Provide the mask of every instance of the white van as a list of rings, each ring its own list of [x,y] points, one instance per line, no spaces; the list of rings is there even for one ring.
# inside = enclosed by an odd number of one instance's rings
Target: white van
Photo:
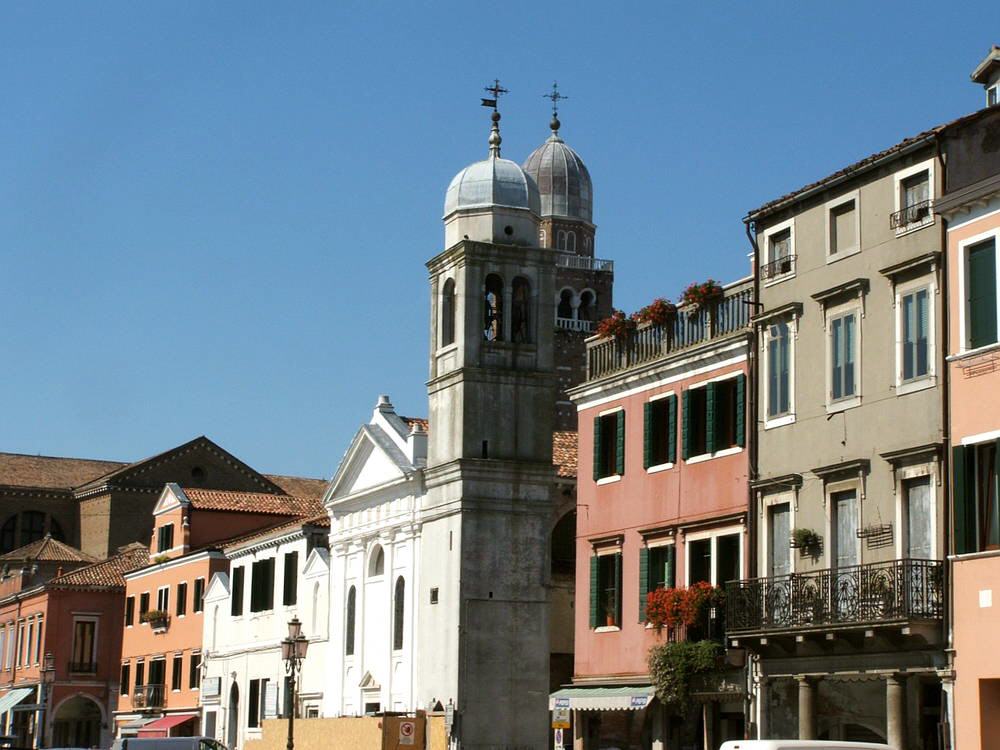
[[[112,743],[111,750],[228,750],[225,746],[214,738],[199,736],[191,737],[143,738],[118,738]]]
[[[893,750],[889,745],[878,743],[838,741],[789,740],[746,740],[726,741],[719,750]]]

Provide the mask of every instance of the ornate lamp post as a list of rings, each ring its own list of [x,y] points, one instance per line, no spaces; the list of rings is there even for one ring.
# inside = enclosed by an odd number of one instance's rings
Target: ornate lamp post
[[[40,741],[38,747],[47,747],[45,726],[49,723],[49,705],[51,701],[52,686],[55,680],[56,672],[54,662],[54,655],[50,652],[46,652],[44,659],[44,663],[40,671],[41,682],[44,693],[41,702],[43,708],[41,725],[39,729]]]
[[[286,746],[287,750],[294,750],[294,721],[297,699],[297,678],[301,671],[302,663],[306,655],[308,644],[308,638],[301,633],[301,624],[296,615],[288,624],[288,637],[281,642],[282,648],[282,655],[290,681],[290,689],[289,704],[286,708],[288,715],[288,736]]]

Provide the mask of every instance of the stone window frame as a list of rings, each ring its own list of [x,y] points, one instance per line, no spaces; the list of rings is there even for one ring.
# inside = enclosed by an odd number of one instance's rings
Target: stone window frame
[[[860,253],[862,248],[860,214],[860,189],[856,189],[827,202],[824,207],[825,221],[825,237],[826,263],[830,264]],[[854,202],[854,213],[855,245],[849,249],[833,252],[832,243],[832,234],[834,226],[831,220],[834,211],[850,202]]]
[[[794,258],[791,264],[791,269],[786,273],[770,277],[762,286],[769,287],[793,278],[797,275],[798,260],[796,250],[795,223],[795,217],[769,227],[763,231],[763,246],[762,253],[764,257],[763,265],[767,265],[775,260],[771,256],[771,238],[775,235],[789,230],[789,250],[788,257]]]

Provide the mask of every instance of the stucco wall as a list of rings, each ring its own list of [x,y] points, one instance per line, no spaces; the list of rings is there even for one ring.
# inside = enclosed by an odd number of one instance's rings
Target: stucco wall
[[[426,716],[426,721],[420,717],[350,717],[296,720],[294,727],[295,747],[304,750],[327,750],[331,748],[351,748],[355,750],[395,750],[411,748],[418,750],[447,750],[448,745],[443,715]],[[263,721],[263,735],[261,739],[247,742],[244,750],[284,750],[287,740],[287,721],[278,719]],[[403,721],[414,721],[418,726],[413,745],[400,745],[398,725]]]

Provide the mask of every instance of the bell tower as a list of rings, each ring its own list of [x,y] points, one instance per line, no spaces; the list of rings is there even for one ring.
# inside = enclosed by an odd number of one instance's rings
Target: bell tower
[[[420,594],[420,630],[442,634],[442,649],[424,649],[416,656],[417,692],[420,699],[455,703],[455,734],[463,748],[513,746],[546,750],[549,736],[547,707],[549,642],[547,595],[549,528],[555,475],[552,460],[553,405],[557,388],[554,363],[555,250],[537,247],[538,189],[516,163],[499,157],[499,115],[494,111],[489,158],[464,169],[454,180],[446,198],[445,226],[474,216],[476,226],[494,227],[498,218],[515,216],[532,228],[514,227],[489,239],[463,237],[428,262],[431,296],[430,376],[428,383],[430,430],[422,518],[421,588],[437,588],[435,603]],[[461,187],[476,182],[476,190],[463,191]]]

